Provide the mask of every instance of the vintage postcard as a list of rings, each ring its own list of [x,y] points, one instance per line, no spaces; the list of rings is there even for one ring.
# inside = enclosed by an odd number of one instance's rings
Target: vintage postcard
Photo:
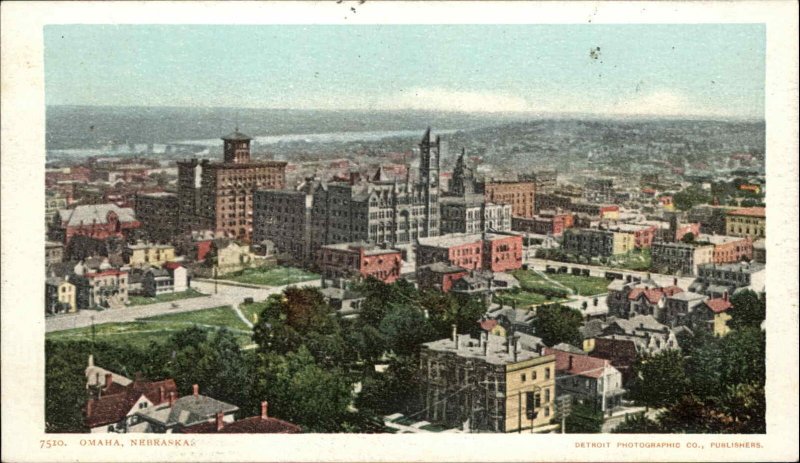
[[[797,4],[792,2],[467,2],[389,2],[339,1],[304,3],[4,3],[2,7],[2,179],[3,461],[796,461],[797,455],[798,239]]]

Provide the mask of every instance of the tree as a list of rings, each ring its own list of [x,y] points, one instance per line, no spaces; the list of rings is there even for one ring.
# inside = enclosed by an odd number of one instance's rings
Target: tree
[[[654,355],[640,357],[633,366],[634,377],[629,390],[629,397],[641,404],[650,407],[664,407],[676,402],[684,395],[687,389],[687,380],[684,368],[684,360],[682,354],[677,350],[666,350]]]
[[[45,377],[45,432],[52,433],[79,433],[88,431],[84,425],[82,411],[88,398],[85,387],[86,379],[83,373],[87,358],[74,350],[64,348],[64,344],[46,340],[45,345],[46,360]]]
[[[737,329],[748,326],[753,327],[760,328],[761,323],[765,320],[766,314],[766,304],[764,300],[758,296],[758,294],[751,290],[745,290],[737,293],[732,296],[730,301],[732,305],[728,312],[731,318],[728,323],[732,329]]]
[[[630,416],[626,415],[625,420],[613,429],[611,433],[637,434],[664,433],[659,423],[647,417],[643,412],[639,414],[635,414]]]
[[[604,419],[602,411],[595,409],[592,405],[576,403],[572,407],[570,414],[565,419],[565,433],[601,433]]]
[[[692,243],[694,242],[696,237],[695,237],[694,233],[690,232],[686,232],[680,240],[684,243]]]
[[[307,432],[339,432],[349,416],[348,408],[352,400],[352,386],[348,378],[338,369],[323,368],[317,365],[309,350],[302,345],[297,352],[290,352],[284,355],[258,353],[253,384],[254,396],[269,401],[271,410],[276,416],[299,425]]]
[[[414,413],[423,408],[421,404],[421,394],[422,388],[417,363],[413,357],[396,357],[390,360],[388,367],[384,372],[368,376],[362,383],[362,389],[356,400],[356,407],[360,410],[366,410],[379,415],[386,415],[399,412],[405,414]]]
[[[576,346],[580,346],[582,342],[580,330],[583,320],[581,312],[577,310],[558,304],[555,305],[538,307],[532,321],[532,325],[537,336],[541,337],[544,344],[551,346],[560,343],[565,343]]]
[[[404,305],[400,305],[393,308],[382,320],[379,327],[380,331],[386,338],[390,348],[396,355],[414,355],[419,351],[419,344],[435,340],[436,334],[429,322],[420,309]]]

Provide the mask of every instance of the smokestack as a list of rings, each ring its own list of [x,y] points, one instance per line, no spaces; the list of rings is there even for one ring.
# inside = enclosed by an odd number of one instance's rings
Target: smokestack
[[[105,376],[105,388],[109,388],[112,384],[113,380],[112,379],[112,374],[110,373],[106,373]]]
[[[197,384],[193,384],[193,395],[196,397],[200,396],[199,395],[199,385]]]
[[[216,415],[216,430],[219,431],[223,428],[224,424],[224,414],[222,411],[218,411]]]
[[[261,419],[267,419],[268,417],[268,402],[266,401],[262,401],[261,404]]]
[[[518,338],[515,337],[513,340],[513,345],[512,349],[513,361],[516,362],[517,362],[517,350]]]

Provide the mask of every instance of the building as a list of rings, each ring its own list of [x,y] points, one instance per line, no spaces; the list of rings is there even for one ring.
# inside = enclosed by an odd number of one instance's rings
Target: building
[[[631,251],[635,248],[635,239],[633,234],[619,232],[603,229],[582,229],[573,228],[566,230],[563,234],[562,248],[566,253],[585,256],[598,257],[607,257],[615,255],[624,254]]]
[[[681,275],[696,275],[699,266],[703,264],[712,263],[714,258],[714,244],[674,242],[654,242],[651,248],[651,268],[654,272],[666,274]]]
[[[69,205],[67,196],[60,191],[56,190],[48,190],[46,193],[45,216],[46,224],[50,224],[58,213],[59,210],[66,209]]]
[[[613,179],[592,178],[585,182],[583,190],[583,197],[585,201],[592,203],[611,203],[614,199],[614,194]]]
[[[725,235],[727,230],[726,225],[726,219],[727,213],[736,209],[735,207],[725,206],[700,205],[692,207],[688,212],[688,222],[699,223],[699,233]]]
[[[446,263],[466,269],[476,270],[480,269],[501,272],[521,268],[523,248],[521,236],[513,234],[485,233],[481,234],[455,234],[432,238],[420,239],[416,251],[416,262],[418,266],[426,265],[438,262]]]
[[[621,339],[599,338],[593,339],[593,347],[589,354],[592,357],[600,359],[608,360],[612,366],[618,370],[622,375],[622,386],[626,385],[633,379],[634,375],[633,366],[637,359],[637,353],[636,346],[633,341]]]
[[[626,391],[622,388],[623,380],[621,372],[614,367],[609,360],[594,357],[581,353],[571,352],[553,348],[544,348],[544,355],[555,355],[556,383],[557,397],[571,396],[579,402],[594,406],[599,410],[606,413],[621,405],[622,398]]]
[[[463,276],[452,283],[451,291],[456,294],[462,294],[470,296],[481,295],[488,306],[491,302],[491,296],[498,291],[519,288],[519,282],[512,275],[502,272],[495,272],[479,270],[477,271],[472,271],[468,274]]]
[[[217,414],[213,423],[209,421],[186,427],[181,429],[180,432],[188,434],[210,434],[214,433],[223,434],[293,434],[302,432],[300,427],[286,421],[268,416],[267,409],[268,403],[265,401],[261,403],[261,414],[258,416],[250,417],[230,422],[226,422],[224,413],[220,412]]]
[[[159,266],[159,267],[167,262],[174,261],[176,257],[174,246],[165,244],[159,244],[148,242],[139,241],[134,244],[128,244],[126,247],[126,255],[128,264],[132,267]]]
[[[706,242],[714,245],[713,262],[719,264],[746,261],[752,260],[753,254],[753,243],[750,237],[736,237],[721,235],[699,235],[696,239],[697,242]]]
[[[359,276],[365,278],[371,277],[387,283],[392,283],[399,278],[402,267],[402,259],[400,250],[385,248],[370,244],[362,243],[341,243],[343,244],[326,245],[321,248],[318,266],[324,278],[331,279],[339,278],[347,279]]]
[[[504,433],[547,431],[553,429],[548,426],[555,413],[555,357],[527,349],[515,338],[504,338],[483,333],[479,340],[466,335],[458,335],[454,330],[453,337],[423,344],[420,356],[420,371],[425,404],[425,420],[450,426],[467,427],[472,430]]]
[[[288,254],[296,263],[308,265],[313,263],[315,257],[311,245],[311,216],[313,200],[314,179],[309,179],[296,190],[258,190],[254,194],[253,242],[260,242],[267,239],[273,242],[278,253]]]
[[[64,259],[64,253],[65,249],[63,244],[59,242],[49,241],[45,241],[45,261],[46,265],[54,264],[62,262]]]
[[[70,282],[76,286],[76,308],[81,309],[99,307],[115,309],[124,307],[128,302],[129,298],[128,287],[128,270],[111,268],[107,263],[96,270],[78,270],[77,274],[70,278]]]
[[[237,272],[245,269],[257,266],[260,262],[252,251],[249,245],[237,243],[236,241],[224,238],[219,238],[214,240],[211,246],[211,250],[206,254],[206,268],[210,267],[214,267],[217,275],[224,275]]]
[[[132,231],[140,228],[140,223],[136,218],[132,208],[121,208],[113,204],[92,204],[78,206],[73,209],[62,209],[54,216],[50,231],[53,240],[62,242],[66,247],[74,236],[82,236],[98,240],[105,240],[112,237],[120,238],[126,240]]]
[[[528,233],[532,233],[540,235],[561,236],[565,230],[574,226],[574,215],[567,213],[563,213],[541,210],[538,215],[535,215],[531,218],[517,217],[513,217],[511,229],[517,231]]]
[[[766,243],[765,239],[758,239],[752,243],[753,249],[753,262],[763,263],[762,264],[766,263]]]
[[[477,183],[476,188],[476,192],[484,195],[485,201],[490,203],[509,204],[512,206],[512,216],[531,218],[534,214],[535,194],[535,186],[533,182],[529,181],[498,181],[490,180]]]
[[[657,319],[663,318],[668,298],[683,292],[682,289],[676,286],[666,286],[668,287],[643,288],[639,287],[631,289],[627,297],[629,306],[623,315],[627,317],[639,315],[652,315]]]
[[[45,310],[47,314],[71,313],[77,311],[76,298],[76,286],[69,282],[68,278],[50,277],[45,280]]]
[[[179,208],[178,194],[163,192],[155,192],[153,193],[137,193],[135,197],[135,203],[134,208],[136,216],[141,224],[141,229],[149,240],[157,242],[168,242],[180,233]]]
[[[717,264],[709,263],[698,267],[697,279],[690,285],[689,290],[715,298],[722,297],[724,293],[734,294],[741,289],[750,289],[756,292],[764,292],[765,286],[766,268],[764,264],[753,262],[741,262],[737,263]]]
[[[613,340],[629,340],[633,342],[639,354],[656,354],[664,350],[679,349],[679,345],[674,332],[667,326],[658,322],[652,315],[638,315],[629,319],[619,318],[611,318],[601,330],[600,338],[609,338]]]
[[[180,210],[180,226],[183,231],[209,229],[218,234],[246,241],[251,241],[253,228],[253,192],[260,189],[281,189],[285,187],[285,174],[286,162],[266,161],[252,161],[250,151],[251,138],[241,133],[237,130],[223,138],[223,162],[200,161],[196,159],[178,162],[178,198]]]
[[[656,226],[652,225],[624,224],[617,224],[613,225],[609,225],[607,229],[615,232],[632,234],[633,236],[635,248],[640,249],[650,248],[655,239],[657,230]]]
[[[553,193],[537,193],[536,197],[535,210],[537,213],[544,210],[564,210],[571,211],[573,200],[574,199],[570,196]]]
[[[462,233],[480,233],[486,231],[512,231],[512,206],[508,204],[498,204],[485,202],[483,197],[479,195],[469,195],[462,197],[445,197],[440,200],[440,222],[441,234]]]
[[[185,292],[188,288],[188,282],[187,269],[178,263],[168,263],[162,268],[150,268],[144,271],[142,277],[142,295],[149,297],[154,297],[165,294]]]
[[[418,265],[416,269],[416,276],[419,289],[424,290],[436,290],[447,293],[451,290],[454,282],[463,277],[469,274],[469,271],[461,267],[456,266],[441,262],[438,262],[426,265]]]
[[[584,202],[572,202],[570,206],[567,209],[576,214],[580,214],[603,220],[615,220],[619,219],[619,206],[612,204],[603,204]]]
[[[177,393],[173,393],[166,402],[162,402],[154,406],[144,407],[135,412],[134,417],[139,422],[128,432],[163,433],[170,433],[181,432],[187,428],[205,423],[233,423],[235,419],[235,413],[239,410],[237,406],[230,404],[199,394],[199,386],[195,383],[192,395],[176,398]]]
[[[726,220],[726,235],[744,237],[749,237],[753,239],[765,238],[766,222],[766,209],[762,207],[753,207],[749,208],[737,209],[727,213]]]
[[[535,185],[535,190],[536,194],[549,194],[554,192],[557,186],[557,177],[558,173],[557,170],[544,170],[542,171],[537,171],[530,175],[522,176],[521,180],[532,180]]]
[[[115,381],[114,374],[107,372],[104,376],[105,381],[90,388],[92,396],[86,403],[84,411],[84,422],[87,428],[93,433],[115,433],[144,432],[138,413],[144,410],[150,410],[169,401],[169,398],[177,393],[177,388],[173,379],[152,382],[143,380],[139,378],[133,381],[123,377],[122,383]],[[87,372],[93,368],[91,360]]]
[[[658,321],[674,328],[678,326],[683,326],[690,325],[692,315],[698,308],[702,304],[708,299],[705,295],[689,291],[683,291],[667,297],[665,306],[661,316],[657,317]]]

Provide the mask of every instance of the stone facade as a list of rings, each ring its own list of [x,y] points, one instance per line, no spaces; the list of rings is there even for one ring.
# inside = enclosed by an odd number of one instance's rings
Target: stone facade
[[[668,274],[691,275],[696,275],[698,267],[700,265],[713,262],[714,254],[714,245],[712,244],[655,242],[651,248],[651,267],[655,272]]]
[[[616,232],[608,230],[592,229],[580,229],[572,228],[564,232],[563,237],[562,249],[566,252],[572,254],[595,257],[607,257],[615,255],[627,253],[635,248],[634,234]]]
[[[739,209],[728,212],[726,219],[726,234],[731,236],[748,237],[754,239],[765,238],[766,222],[766,210],[762,207],[754,207],[750,208]]]
[[[450,197],[442,198],[440,204],[441,234],[460,233],[480,233],[486,231],[510,231],[512,227],[512,206],[508,204],[485,203],[482,196],[476,195],[471,195],[467,197]]]

